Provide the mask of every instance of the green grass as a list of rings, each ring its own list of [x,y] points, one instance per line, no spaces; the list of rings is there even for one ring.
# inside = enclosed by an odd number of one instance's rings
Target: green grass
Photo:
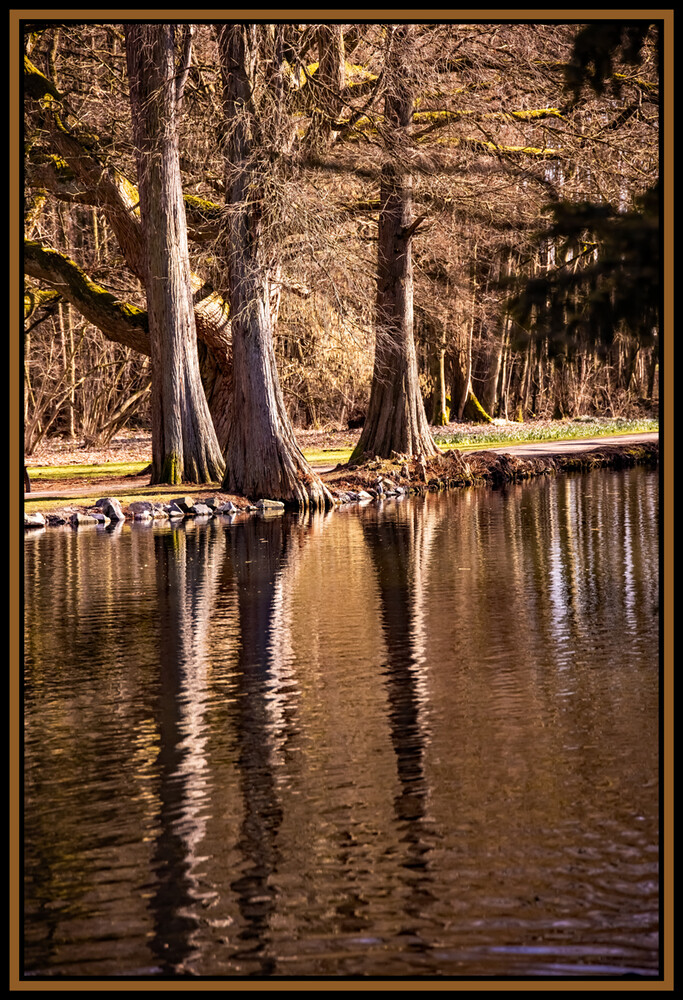
[[[149,462],[136,462],[134,463],[112,463],[54,466],[29,466],[28,470],[32,483],[44,480],[55,481],[82,478],[86,479],[110,476],[117,478],[139,474],[148,466]]]
[[[350,447],[348,448],[324,449],[320,450],[308,449],[304,449],[303,453],[307,461],[310,463],[335,465],[340,463],[346,463],[350,457],[353,449]]]

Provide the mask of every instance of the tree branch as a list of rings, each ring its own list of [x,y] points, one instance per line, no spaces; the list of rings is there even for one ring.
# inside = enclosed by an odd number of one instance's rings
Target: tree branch
[[[86,320],[98,328],[107,339],[120,343],[148,356],[151,350],[148,332],[147,313],[143,310],[117,299],[113,294],[91,280],[77,264],[65,255],[43,246],[35,241],[26,241],[24,245],[24,272],[37,280],[45,281],[76,308]]]

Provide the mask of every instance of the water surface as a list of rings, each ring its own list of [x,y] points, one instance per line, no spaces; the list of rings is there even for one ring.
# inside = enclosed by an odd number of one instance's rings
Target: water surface
[[[636,469],[539,480],[502,490],[476,489],[337,510],[328,515],[183,522],[182,526],[57,529],[27,534],[25,544],[25,641],[24,970],[30,977],[377,977],[420,978],[657,976],[658,972],[658,476]]]

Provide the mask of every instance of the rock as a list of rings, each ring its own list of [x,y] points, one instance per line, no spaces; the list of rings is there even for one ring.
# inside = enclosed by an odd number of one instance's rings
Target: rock
[[[217,512],[222,515],[230,515],[235,514],[239,512],[239,508],[231,501],[227,501],[218,508]]]
[[[217,511],[224,505],[222,500],[220,497],[212,496],[205,499],[201,502],[214,511]]]
[[[48,514],[46,517],[47,524],[51,526],[58,526],[63,525],[67,523],[67,519],[63,515],[59,514]]]
[[[34,513],[24,513],[24,528],[39,527],[44,527],[46,522],[44,517],[39,511]]]
[[[212,516],[213,512],[212,508],[205,504],[201,502],[197,502],[192,506],[188,512],[199,516]]]
[[[186,512],[174,502],[169,503],[165,508],[167,515],[171,518],[184,518],[186,513]]]
[[[94,508],[87,512],[88,516],[93,517],[98,523],[106,525],[110,523],[110,518],[105,515],[102,510],[98,508]]]
[[[168,517],[168,512],[165,505],[148,501],[134,501],[128,507],[128,513],[132,515],[135,520],[162,519]]]
[[[154,504],[149,501],[133,501],[128,507],[129,512],[134,515],[146,512],[152,516],[154,509]]]
[[[285,504],[280,501],[265,499],[261,499],[256,502],[256,508],[260,510],[269,510],[267,511],[281,510],[285,510]]]
[[[100,509],[104,515],[108,517],[112,521],[118,522],[126,519],[119,500],[115,498],[103,498],[96,501],[94,506]]]
[[[186,513],[189,512],[194,505],[195,502],[193,498],[189,496],[175,498],[169,502],[172,504],[174,504]]]
[[[70,523],[75,526],[96,525],[99,523],[95,516],[76,511],[70,516]]]

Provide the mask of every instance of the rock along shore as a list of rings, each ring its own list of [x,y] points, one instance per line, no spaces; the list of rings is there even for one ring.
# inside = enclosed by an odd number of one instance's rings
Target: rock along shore
[[[521,456],[489,450],[465,453],[453,448],[428,460],[421,456],[406,456],[395,454],[389,459],[372,458],[357,467],[339,466],[321,475],[337,505],[372,501],[381,498],[481,485],[497,487],[539,476],[603,468],[622,469],[640,465],[655,467],[659,460],[658,440],[634,443],[598,446],[572,452]],[[262,499],[252,502],[245,498],[230,498],[217,492],[202,496],[181,496],[165,501],[137,500],[126,505],[114,496],[104,496],[89,507],[68,506],[44,515],[39,512],[24,513],[24,528],[40,528],[70,524],[75,527],[132,521],[153,523],[161,520],[180,521],[186,518],[234,517],[246,513],[272,514],[285,511],[286,505],[277,499]]]

